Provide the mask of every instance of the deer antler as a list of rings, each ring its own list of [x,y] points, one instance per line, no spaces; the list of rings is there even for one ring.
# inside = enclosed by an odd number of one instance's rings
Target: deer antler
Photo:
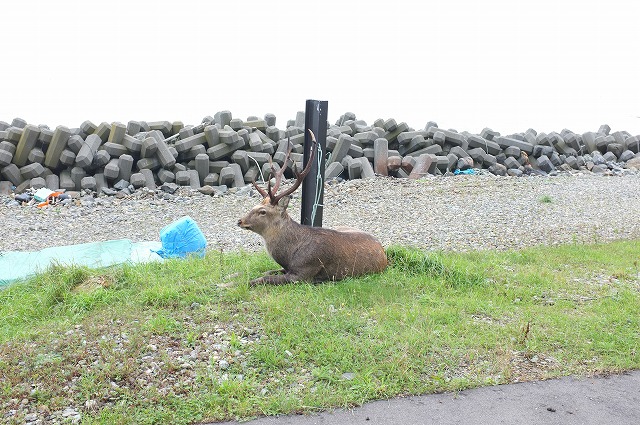
[[[317,143],[313,132],[309,129],[312,145],[309,157],[307,163],[302,172],[298,173],[294,170],[294,172],[296,179],[295,183],[289,188],[281,193],[276,195],[275,192],[271,194],[270,201],[272,205],[277,205],[280,199],[293,193],[300,185],[308,173],[310,172],[317,148]],[[290,149],[285,158],[284,164],[280,171],[282,171],[286,168],[289,157],[291,150]]]
[[[265,198],[270,197],[278,191],[282,178],[284,172],[286,168],[292,148],[289,136],[288,141],[288,149],[284,160],[283,165],[277,172],[272,159],[269,157],[269,163],[271,169],[267,179],[267,191],[259,187],[254,180],[253,183],[254,188]],[[276,181],[273,189],[271,186],[271,179],[272,175],[275,176]]]
[[[271,180],[269,176],[268,187],[266,191],[258,186],[254,180],[253,185],[264,198],[269,198],[272,205],[277,205],[280,199],[295,192],[311,169],[317,147],[317,142],[312,131],[308,130],[313,144],[311,150],[309,158],[305,167],[302,172],[298,173],[294,170],[296,181],[291,187],[279,194],[277,194],[282,178],[284,172],[287,166],[292,148],[290,147],[287,152],[281,168],[276,172],[272,162],[271,167],[271,173],[275,174],[276,183],[272,189],[271,184]]]

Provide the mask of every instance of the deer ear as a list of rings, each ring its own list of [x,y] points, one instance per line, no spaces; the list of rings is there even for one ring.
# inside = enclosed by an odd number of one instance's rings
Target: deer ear
[[[283,212],[287,209],[290,199],[290,197],[289,196],[285,196],[279,200],[278,203],[278,207],[283,210]]]

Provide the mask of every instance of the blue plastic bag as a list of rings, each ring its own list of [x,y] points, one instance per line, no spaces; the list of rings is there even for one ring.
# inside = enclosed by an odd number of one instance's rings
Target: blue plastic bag
[[[169,258],[178,257],[183,258],[189,255],[193,255],[204,256],[207,243],[204,235],[193,220],[189,216],[185,216],[160,230],[160,236],[162,248],[155,252],[163,258]]]
[[[463,170],[457,169],[454,171],[454,175],[461,175],[459,174],[467,175],[471,175],[475,174],[475,170],[470,168],[470,169]]]

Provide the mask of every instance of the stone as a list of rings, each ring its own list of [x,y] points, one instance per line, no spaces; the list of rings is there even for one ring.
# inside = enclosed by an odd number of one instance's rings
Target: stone
[[[119,164],[119,158],[115,158],[110,160],[108,164],[105,167],[103,171],[105,177],[109,180],[115,180],[119,177],[120,173]]]
[[[130,153],[136,154],[140,152],[142,148],[142,141],[127,134],[126,133],[123,137],[122,144]]]
[[[62,153],[66,147],[67,142],[72,133],[67,127],[62,126],[58,126],[55,130],[45,156],[44,165],[52,170],[57,168],[60,162]]]
[[[500,133],[492,130],[493,129],[488,128],[484,128],[481,133],[480,136],[481,137],[490,141],[491,141],[496,137],[500,136]]]
[[[8,165],[12,163],[13,155],[11,152],[4,150],[0,150],[0,167],[3,167]]]
[[[249,159],[248,152],[243,150],[236,150],[231,156],[231,161],[239,165],[244,174],[249,168],[251,164]],[[208,167],[208,162],[207,163],[207,169]],[[208,155],[206,159],[208,160]]]
[[[210,173],[205,177],[204,181],[204,185],[207,186],[207,185],[212,186],[217,186],[219,179],[219,174],[215,173]],[[246,182],[246,177],[245,180]]]
[[[160,188],[161,190],[162,191],[166,193],[173,194],[178,190],[180,186],[175,183],[163,183]]]
[[[361,163],[361,167],[360,178],[364,179],[375,178],[375,173],[373,168],[371,164],[367,158],[365,157],[358,157],[360,158],[355,158],[354,161],[358,161]]]
[[[60,188],[60,179],[58,175],[54,174],[50,174],[46,176],[45,177],[45,187],[46,187],[51,190],[56,190]]]
[[[457,146],[466,146],[468,143],[467,138],[463,134],[448,130],[440,129],[433,127],[427,130],[427,137],[433,138],[436,143],[442,145],[446,143]]]
[[[442,153],[443,151],[442,146],[441,146],[437,144],[433,144],[431,145],[426,147],[412,152],[404,156],[412,156],[417,158],[423,154],[429,154],[438,155]]]
[[[118,180],[113,186],[113,188],[118,190],[120,191],[125,190],[129,188],[130,182],[126,180],[122,179],[120,180]]]
[[[80,126],[80,128],[84,134],[89,135],[94,134],[97,129],[97,126],[89,120],[85,120]]]
[[[615,156],[617,160],[626,149],[626,145],[622,143],[611,143],[607,145],[607,151],[611,153]]]
[[[497,158],[489,153],[483,152],[481,156],[482,156],[482,162],[483,166],[489,166],[498,163]]]
[[[126,133],[127,127],[123,124],[119,122],[112,122],[110,130],[109,135],[106,142],[121,144]]]
[[[498,163],[491,165],[488,169],[488,171],[495,175],[502,176],[506,176],[508,170],[506,166]]]
[[[198,145],[203,145],[207,143],[206,137],[206,133],[200,133],[195,135],[179,141],[174,144],[175,148],[179,153],[184,152]]]
[[[545,171],[543,172],[549,173],[555,170],[555,168],[553,164],[549,158],[545,155],[541,155],[537,160],[537,164],[540,170]]]
[[[100,150],[104,150],[108,153],[111,158],[117,158],[121,155],[125,155],[129,153],[129,150],[125,146],[118,143],[108,142],[100,146]],[[96,134],[92,134],[91,136],[101,140]]]
[[[244,180],[244,175],[241,168],[239,164],[235,163],[230,163],[229,167],[233,172],[233,178],[232,187],[240,187],[244,186],[245,181]]]
[[[92,165],[92,167],[101,169],[110,161],[111,157],[107,151],[103,150],[98,150],[95,154],[93,158]]]
[[[389,172],[395,172],[401,168],[403,159],[401,156],[397,155],[390,155],[387,160],[387,167]]]
[[[505,159],[504,166],[508,167],[506,168],[509,169],[515,169],[519,168],[521,164],[519,163],[517,159],[516,160],[513,156],[509,156]]]
[[[230,166],[227,166],[222,169],[219,174],[219,185],[223,185],[230,186],[234,183],[235,174],[233,170]],[[264,173],[264,168],[263,170],[263,175]]]
[[[35,148],[40,132],[39,126],[31,125],[26,125],[23,129],[21,136],[17,145],[15,153],[13,157],[13,163],[20,167],[24,166],[27,164],[29,153]]]
[[[530,143],[513,138],[499,136],[494,138],[494,140],[502,149],[506,149],[508,147],[512,146],[517,147],[528,154],[532,154],[534,146]]]
[[[74,166],[70,171],[70,176],[74,183],[75,190],[80,190],[81,188],[81,183],[83,178],[87,176],[87,172],[82,168],[78,166]]]
[[[409,129],[408,125],[406,123],[402,122],[396,126],[395,130],[391,131],[388,131],[381,136],[385,138],[390,142],[388,143],[396,143],[397,141],[397,137],[404,132],[408,131]]]
[[[640,170],[640,156],[638,156],[628,160],[627,161],[625,165],[628,168],[632,168]]]
[[[118,160],[119,174],[118,178],[122,180],[130,181],[130,179],[133,167],[134,160],[132,156],[127,154],[124,154],[119,156]]]
[[[149,122],[147,123],[150,129],[153,130],[157,130],[159,131],[166,137],[170,136],[172,131],[173,127],[172,123],[168,121],[152,121],[154,122]]]
[[[39,189],[45,187],[46,187],[46,182],[45,178],[41,177],[34,177],[36,178],[32,178],[30,182],[30,186],[34,189]]]
[[[76,156],[75,161],[76,165],[81,167],[85,169],[89,168],[93,164],[93,159],[103,141],[96,134],[91,134],[85,139],[83,144]],[[112,154],[108,151],[107,149],[107,153]],[[115,154],[110,156],[116,156]]]
[[[162,183],[173,183],[175,180],[175,173],[169,170],[165,169],[160,169],[157,173],[158,180]]]
[[[502,152],[502,148],[498,144],[491,140],[480,136],[474,135],[469,135],[467,139],[470,148],[480,148],[489,154],[496,155]]]
[[[523,171],[522,171],[519,169],[508,169],[507,171],[507,175],[515,177],[519,177],[523,175]]]
[[[198,154],[195,158],[195,163],[194,167],[198,174],[200,182],[203,183],[205,178],[209,173],[209,158],[207,154]]]
[[[77,155],[84,143],[84,139],[79,135],[75,134],[72,134],[68,140],[66,149],[70,149],[73,153]]]
[[[176,159],[171,152],[168,145],[163,140],[159,140],[156,138],[157,151],[157,155],[160,162],[163,168],[167,169],[171,169],[176,163]]]
[[[344,166],[339,162],[332,162],[332,163],[328,165],[325,169],[325,180],[329,180],[335,178],[339,176],[343,173],[344,169]]]
[[[17,117],[12,120],[11,126],[19,128],[25,128],[27,125],[27,121],[21,118]]]
[[[146,180],[144,175],[140,172],[131,174],[129,181],[131,183],[130,184],[134,186],[134,188],[138,189],[145,186],[146,184]]]
[[[94,191],[98,194],[102,193],[103,189],[103,188],[108,187],[108,184],[106,179],[103,173],[96,173],[93,177],[95,180],[95,187]]]
[[[239,138],[237,141],[231,144],[223,143],[214,146],[209,148],[206,152],[210,159],[213,161],[221,159],[230,155],[236,150],[244,148],[245,143],[243,139]]]
[[[141,150],[140,151],[140,155],[144,158],[150,158],[154,156],[158,150],[158,143],[155,138],[151,137],[146,137],[142,142]]]
[[[66,169],[61,172],[59,178],[59,188],[66,191],[72,191],[76,190],[75,185],[75,183],[71,176],[70,170]]]
[[[22,167],[19,169],[23,180],[29,180],[41,176],[44,172],[44,168],[41,164],[37,163],[33,163]]]
[[[434,144],[433,139],[426,139],[422,134],[418,134],[411,138],[408,143],[400,145],[399,150],[399,154],[404,155],[408,154],[427,147]]]
[[[144,186],[147,188],[154,190],[156,189],[156,184],[154,174],[150,169],[144,169],[140,170],[140,174],[142,174],[144,178]]]
[[[80,184],[80,188],[83,190],[88,190],[95,191],[97,186],[96,178],[92,176],[86,176],[81,179]]]
[[[626,162],[636,157],[633,151],[629,150],[625,150],[619,155],[618,160],[621,162]]]
[[[409,175],[409,179],[417,179],[425,176],[428,174],[434,174],[437,164],[436,156],[432,154],[421,154],[416,160],[415,164],[412,169]]]
[[[521,149],[515,146],[510,146],[505,149],[504,150],[505,155],[508,156],[516,158],[519,158],[521,154]]]
[[[466,170],[474,167],[474,163],[473,159],[469,156],[465,156],[467,157],[463,157],[459,158],[456,164],[456,168],[462,170]]]
[[[41,149],[37,148],[33,148],[29,153],[28,158],[28,162],[32,163],[36,163],[43,164],[44,162],[45,156],[44,152]]]
[[[565,158],[565,164],[572,168],[573,169],[577,169],[579,168],[577,159],[575,157],[571,156]]]
[[[609,133],[611,129],[609,125],[605,124],[604,124],[600,126],[598,130],[598,133],[606,135],[609,135]]]
[[[374,140],[374,167],[373,167],[375,174],[386,176],[388,175],[388,156],[389,152],[387,139],[383,138],[378,138]]]
[[[432,137],[435,143],[436,143],[442,146],[444,143],[446,139],[445,135],[442,131],[438,130],[437,132],[436,130],[432,136]]]

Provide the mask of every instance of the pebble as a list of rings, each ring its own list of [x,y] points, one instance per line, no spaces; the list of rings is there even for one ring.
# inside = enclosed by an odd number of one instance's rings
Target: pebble
[[[636,219],[640,206],[640,173],[626,172],[619,176],[606,176],[577,171],[559,173],[555,176],[498,177],[487,173],[446,177],[432,176],[417,180],[380,177],[327,184],[324,196],[323,227],[345,226],[354,227],[374,234],[385,247],[398,244],[413,246],[428,250],[463,251],[491,249],[504,250],[544,244],[605,242],[616,239],[640,237],[640,222]],[[7,195],[0,196],[0,217],[6,237],[0,238],[0,251],[34,251],[49,247],[128,238],[134,242],[159,241],[159,232],[165,226],[186,215],[195,220],[207,240],[209,251],[260,251],[265,249],[261,236],[237,227],[237,221],[260,201],[256,191],[249,186],[230,193],[210,196],[193,189],[179,187],[167,200],[161,188],[157,192],[141,189],[121,198],[102,196],[93,201],[50,206],[40,209],[33,205],[19,206]],[[300,221],[300,194],[298,190],[289,204],[289,213],[294,220]]]

